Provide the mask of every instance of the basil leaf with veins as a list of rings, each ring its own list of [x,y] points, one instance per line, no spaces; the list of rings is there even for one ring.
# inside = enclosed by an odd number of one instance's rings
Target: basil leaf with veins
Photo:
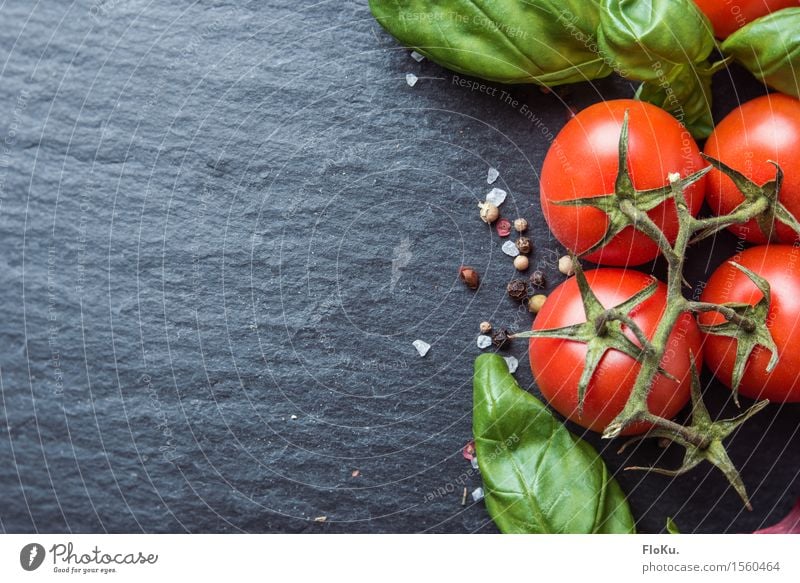
[[[733,57],[757,78],[775,89],[796,97],[800,97],[800,7],[783,9],[753,21],[732,34],[722,44],[723,54]]]
[[[520,388],[508,370],[504,359],[495,354],[484,354],[476,358],[473,383],[474,397],[473,430],[478,462],[484,484],[486,505],[490,516],[503,533],[634,533],[635,525],[626,497],[594,448],[568,431],[539,400]]]
[[[692,0],[600,0],[601,7],[598,43],[600,50],[623,76],[643,82],[637,94],[639,98],[667,110],[686,126],[695,137],[707,137],[713,129],[711,110],[711,76],[719,65],[713,66],[707,61],[715,45],[712,26]]]
[[[550,86],[589,80],[607,76],[611,70],[597,50],[595,36],[599,20],[599,7],[596,1],[574,0],[368,0],[373,14],[380,24],[403,44],[414,49],[440,65],[458,72],[502,83],[534,83]]]

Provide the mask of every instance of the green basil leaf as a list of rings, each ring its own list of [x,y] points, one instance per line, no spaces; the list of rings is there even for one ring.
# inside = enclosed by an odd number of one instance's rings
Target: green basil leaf
[[[715,46],[711,25],[692,0],[601,0],[600,25],[597,37],[600,51],[623,77],[644,82],[638,94],[641,99],[652,103],[670,112],[690,130],[695,137],[707,137],[713,129],[710,88],[712,71],[707,59]]]
[[[573,435],[549,411],[544,404],[519,387],[502,358],[494,354],[483,354],[475,360],[473,429],[477,457],[484,485],[487,510],[498,527],[503,533],[634,533],[635,526],[626,497],[598,454],[589,444]]]
[[[636,94],[637,99],[653,104],[669,112],[688,129],[693,136],[699,139],[708,137],[712,133],[714,126],[711,110],[712,97],[711,88],[711,75],[699,70],[694,70],[686,66],[677,66],[664,76],[663,80],[655,82],[643,82]]]
[[[753,21],[732,34],[722,44],[722,50],[725,55],[732,56],[757,78],[775,89],[796,97],[800,97],[800,7],[783,9]]]
[[[430,0],[369,0],[369,6],[379,23],[402,43],[414,49],[442,66],[458,72],[501,83],[536,83],[549,86],[601,78],[612,72],[598,52],[594,37],[598,25],[599,11],[597,2],[584,0],[450,0],[434,2]]]
[[[705,61],[715,46],[712,29],[708,20],[696,6],[693,0],[601,0],[600,23],[598,42],[601,50],[619,62],[620,67],[641,80],[657,80],[660,76],[657,68],[671,69],[674,65],[699,63]]]

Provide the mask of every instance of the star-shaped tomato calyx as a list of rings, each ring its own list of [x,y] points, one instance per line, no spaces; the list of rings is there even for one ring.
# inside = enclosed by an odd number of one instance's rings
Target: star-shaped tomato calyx
[[[515,334],[514,338],[547,338],[567,340],[584,343],[588,346],[583,370],[578,385],[578,415],[582,415],[586,391],[593,376],[607,351],[612,349],[623,353],[640,362],[654,354],[653,347],[646,335],[630,315],[653,295],[658,288],[658,283],[655,278],[641,290],[623,302],[611,308],[605,308],[591,289],[579,261],[575,257],[573,261],[576,280],[580,293],[586,318],[585,322],[557,328],[527,331]],[[677,383],[677,379],[659,366],[658,371]],[[631,331],[639,343],[638,346],[626,333],[626,329]]]
[[[672,422],[659,418],[660,426],[625,443],[619,451],[621,453],[631,444],[646,438],[663,438],[683,446],[686,450],[682,465],[675,470],[653,467],[629,466],[625,470],[634,470],[649,471],[672,477],[686,473],[704,461],[708,461],[722,471],[747,508],[752,509],[744,484],[738,471],[729,457],[723,442],[733,431],[769,404],[767,399],[756,403],[743,413],[733,418],[714,421],[703,403],[698,372],[692,358],[692,384],[691,389],[692,411],[692,420],[691,425],[684,427]]]
[[[792,229],[796,235],[800,238],[800,223],[784,205],[780,202],[779,197],[784,178],[783,170],[777,162],[768,160],[776,169],[776,177],[760,186],[740,172],[724,163],[705,154],[701,154],[716,169],[730,178],[744,198],[743,202],[735,208],[732,214],[748,206],[760,202],[764,204],[765,209],[754,217],[759,228],[769,242],[775,242],[777,234],[775,228],[776,221]],[[707,237],[729,225],[718,225],[701,231],[693,240],[698,241]]]
[[[628,166],[629,128],[628,110],[626,110],[621,129],[618,150],[618,167],[614,192],[610,194],[603,194],[553,202],[558,205],[595,208],[606,214],[607,226],[604,235],[590,247],[580,253],[581,257],[590,254],[602,248],[629,225],[651,237],[652,229],[645,230],[644,222],[651,223],[647,213],[673,197],[675,188],[682,191],[705,175],[712,167],[708,166],[684,178],[680,178],[675,184],[671,182],[662,187],[645,190],[638,190],[634,187]]]
[[[777,347],[767,324],[771,299],[770,285],[766,280],[749,269],[731,260],[731,265],[745,274],[762,294],[762,298],[754,305],[736,302],[723,303],[718,306],[706,305],[703,311],[717,311],[725,317],[725,321],[717,324],[699,326],[704,333],[736,339],[736,353],[731,382],[731,387],[735,401],[738,406],[738,392],[748,360],[755,349],[760,346],[772,353],[765,372],[771,372],[777,364],[779,356]]]

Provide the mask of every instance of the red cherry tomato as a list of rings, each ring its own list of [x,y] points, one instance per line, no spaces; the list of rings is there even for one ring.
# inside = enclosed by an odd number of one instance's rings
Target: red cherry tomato
[[[776,168],[769,161],[777,162],[783,170],[784,178],[779,197],[780,202],[796,217],[800,217],[800,133],[800,101],[791,97],[776,93],[753,99],[733,111],[718,124],[705,146],[706,154],[723,162],[743,174],[760,186],[776,177]],[[706,196],[713,213],[728,214],[745,199],[731,180],[716,169],[707,175]],[[759,227],[757,221],[753,220],[743,225],[733,225],[730,230],[750,242],[765,243],[769,240]],[[786,225],[775,222],[773,235],[779,242],[792,243],[798,236]]]
[[[706,166],[692,137],[676,119],[658,107],[634,100],[613,100],[593,105],[583,110],[567,123],[555,139],[546,156],[541,173],[540,194],[544,215],[552,232],[565,247],[579,254],[587,250],[604,236],[608,223],[607,214],[593,207],[559,206],[554,202],[586,197],[613,194],[618,170],[618,144],[625,111],[629,111],[629,169],[634,186],[640,190],[659,188],[668,184],[668,174],[677,172],[684,177]],[[602,248],[587,255],[586,259],[599,264],[624,266],[642,264],[655,258],[659,254],[656,244],[644,234],[628,226]],[[673,242],[677,234],[678,226],[674,203],[668,200],[647,213]],[[693,215],[699,211],[704,197],[705,177],[686,189],[686,196]]]
[[[769,245],[747,249],[732,259],[767,280],[770,285],[771,297],[767,325],[777,346],[779,361],[770,374],[765,371],[772,353],[760,346],[750,355],[739,388],[740,394],[753,398],[765,398],[773,402],[800,402],[800,284],[800,247],[786,245]],[[712,275],[702,294],[702,301],[717,303],[740,302],[754,305],[764,297],[747,276],[728,262],[724,262]],[[704,342],[704,354],[707,365],[720,380],[730,387],[738,340],[729,337],[706,335]],[[712,325],[725,321],[719,313],[713,312],[700,315],[700,322],[705,325]]]
[[[800,0],[694,0],[699,8],[710,20],[717,37],[723,39],[748,23],[760,17],[784,8],[800,5]]]
[[[600,432],[621,412],[630,394],[641,365],[630,356],[612,349],[605,353],[586,390],[582,417],[578,415],[578,383],[583,371],[587,349],[586,344],[570,340],[531,337],[529,344],[529,357],[534,377],[542,394],[552,406],[564,416],[585,428]],[[690,352],[694,354],[697,367],[701,366],[702,356],[701,335],[694,319],[690,314],[685,314],[677,321],[661,366],[681,382],[658,375],[648,399],[650,412],[668,418],[674,417],[689,401],[691,384],[691,369]],[[653,278],[638,271],[604,268],[586,272],[587,281],[603,306],[609,308],[620,304],[650,284]],[[564,282],[553,291],[534,321],[533,329],[538,330],[561,327],[586,322],[586,316],[575,277]],[[656,292],[630,315],[648,337],[652,337],[663,312],[666,300],[666,286],[660,282]],[[640,433],[648,429],[647,424],[635,424],[624,430],[623,435]]]

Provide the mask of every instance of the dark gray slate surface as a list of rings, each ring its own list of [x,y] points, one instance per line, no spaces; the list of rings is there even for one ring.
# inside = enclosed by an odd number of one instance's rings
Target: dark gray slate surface
[[[471,372],[477,323],[483,319],[522,329],[530,323],[504,296],[503,287],[514,272],[489,230],[476,219],[476,201],[486,193],[485,172],[493,164],[503,173],[498,184],[513,194],[503,211],[532,221],[537,263],[557,282],[554,259],[561,253],[544,226],[536,203],[537,173],[550,139],[574,108],[632,91],[623,81],[608,80],[571,89],[565,100],[530,87],[496,88],[493,95],[459,87],[453,75],[428,62],[418,64],[373,22],[364,2],[330,0],[299,8],[292,2],[257,2],[108,0],[34,3],[12,0],[0,4],[0,454],[0,531],[295,532],[493,532],[482,504],[460,505],[462,482],[471,490],[480,484],[459,452],[470,437]],[[798,494],[798,406],[773,408],[736,434],[731,448],[754,498],[755,512],[746,513],[720,477],[705,467],[677,480],[631,473],[619,476],[643,531],[658,532],[669,514],[688,532],[744,532],[782,517]],[[740,74],[736,92],[725,72],[716,83],[720,115],[761,90]],[[696,251],[694,281],[725,258],[730,239]],[[455,276],[461,262],[479,267],[485,284],[478,294],[465,291]],[[631,455],[636,464],[651,463],[660,451],[650,443]],[[708,392],[717,410],[731,411],[725,391],[713,384]],[[532,383],[522,343],[511,351],[523,361],[517,376],[526,387]],[[591,436],[615,471],[627,461]],[[426,359],[419,359],[410,343],[418,337],[434,345]],[[421,77],[414,89],[404,83],[407,71]],[[670,447],[664,463],[677,463],[681,454]],[[515,106],[502,99],[504,88],[520,103]]]

